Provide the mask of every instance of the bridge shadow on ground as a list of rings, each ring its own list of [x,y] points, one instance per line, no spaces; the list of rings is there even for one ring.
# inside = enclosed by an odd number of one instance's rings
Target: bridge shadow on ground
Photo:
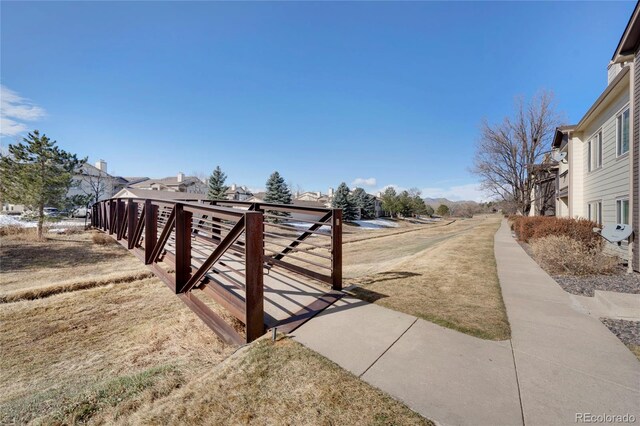
[[[422,275],[417,273],[404,271],[386,271],[388,272],[383,272],[357,279],[353,282],[353,286],[348,289],[348,292],[359,299],[372,303],[383,298],[390,297],[386,294],[377,292],[365,287],[370,286],[370,285],[387,281],[391,281],[406,278],[413,277]]]

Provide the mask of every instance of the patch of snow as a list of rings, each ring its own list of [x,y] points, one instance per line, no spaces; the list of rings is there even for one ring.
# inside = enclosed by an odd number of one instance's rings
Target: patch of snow
[[[27,228],[33,228],[37,227],[37,221],[33,220],[26,220],[19,217],[7,215],[0,215],[0,227],[15,226]],[[84,227],[84,219],[80,221],[63,220],[59,221],[45,221],[45,226],[48,227],[50,232],[62,232],[69,228],[73,228]]]
[[[0,227],[7,226],[23,226],[22,221],[21,221],[17,218],[13,216],[7,215],[0,215]]]
[[[394,228],[400,226],[395,222],[384,219],[374,219],[372,220],[357,220],[353,222],[356,223],[364,229],[375,229],[390,228]]]
[[[288,225],[305,231],[309,229],[312,225],[311,223],[299,222],[286,222],[285,225]],[[330,232],[332,227],[328,226],[323,226],[325,225],[321,226],[315,231],[326,232]]]

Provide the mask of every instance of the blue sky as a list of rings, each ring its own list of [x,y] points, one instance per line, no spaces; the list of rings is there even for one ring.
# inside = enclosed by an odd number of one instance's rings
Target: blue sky
[[[126,176],[164,177],[182,171],[208,173],[219,164],[233,182],[260,189],[271,172],[277,170],[297,188],[323,191],[344,181],[352,185],[358,178],[370,192],[387,185],[422,188],[425,196],[446,196],[453,199],[482,198],[470,168],[481,120],[498,121],[510,112],[516,95],[530,96],[542,88],[555,91],[558,108],[571,123],[577,121],[606,86],[606,68],[634,6],[635,2],[443,3],[353,2],[349,3],[69,2],[1,2],[2,145],[14,142],[22,130],[37,128],[58,141],[61,147],[93,161],[105,158],[111,172]]]

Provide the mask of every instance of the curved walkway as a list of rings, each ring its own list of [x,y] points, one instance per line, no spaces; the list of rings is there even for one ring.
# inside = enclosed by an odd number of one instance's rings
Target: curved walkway
[[[529,257],[512,237],[508,225],[504,221],[495,238],[495,249],[499,277],[512,332],[512,339],[525,424],[530,425],[565,424],[575,424],[580,413],[589,413],[595,415],[635,415],[636,422],[640,421],[640,362],[598,319],[585,314],[583,306],[576,306],[571,296],[567,293]]]
[[[576,413],[635,415],[636,421],[640,421],[640,363],[623,344],[596,319],[585,315],[582,308],[572,305],[572,299],[531,259],[511,236],[508,226],[504,221],[495,238],[495,250],[500,280],[512,330],[512,340],[498,342],[483,340],[457,332],[411,316],[348,297],[343,298],[294,332],[295,339],[322,354],[368,382],[403,401],[414,410],[443,425],[523,425],[576,424]]]

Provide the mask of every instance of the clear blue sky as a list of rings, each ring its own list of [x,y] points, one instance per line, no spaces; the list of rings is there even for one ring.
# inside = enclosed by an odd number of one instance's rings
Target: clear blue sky
[[[360,178],[376,178],[369,191],[389,184],[426,189],[424,196],[475,197],[475,177],[468,173],[481,119],[496,121],[511,111],[515,95],[529,96],[543,88],[552,89],[569,122],[577,121],[606,86],[606,68],[634,6],[635,2],[491,3],[322,3],[46,2],[1,2],[1,79],[3,87],[3,145],[13,142],[20,127],[41,129],[65,149],[94,161],[103,157],[112,171],[120,175],[159,177],[196,171],[208,173],[219,163],[231,181],[259,189],[273,170],[279,170],[287,180],[307,190],[321,190]]]

